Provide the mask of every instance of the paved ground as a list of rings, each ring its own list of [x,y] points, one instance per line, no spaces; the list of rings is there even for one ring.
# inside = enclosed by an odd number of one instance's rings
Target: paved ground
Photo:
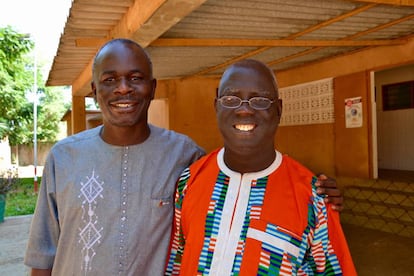
[[[344,229],[359,276],[414,276],[414,239],[406,238],[374,230],[367,229],[351,225],[343,225]],[[19,276],[28,275],[28,270],[22,263],[28,235],[31,218],[31,216],[7,217],[4,223],[0,223],[0,275],[15,276]]]
[[[15,276],[19,276],[28,275],[28,269],[23,264],[23,258],[26,246],[29,229],[32,216],[28,216],[6,217],[4,222],[0,224],[0,275]]]
[[[414,276],[414,239],[409,238],[357,226],[344,224],[343,227],[348,243],[357,271],[359,276]]]

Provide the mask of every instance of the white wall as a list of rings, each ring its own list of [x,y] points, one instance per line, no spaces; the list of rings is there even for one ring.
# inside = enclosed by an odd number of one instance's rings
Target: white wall
[[[414,80],[414,65],[410,65],[384,71],[376,72],[375,76],[375,80],[377,108],[378,157],[378,167],[384,169],[409,170],[414,171],[414,109],[407,109],[392,111],[382,111],[382,86],[388,84],[396,83]]]
[[[7,137],[1,140],[0,141],[0,168],[5,168],[10,166],[11,164],[11,152],[8,139]]]

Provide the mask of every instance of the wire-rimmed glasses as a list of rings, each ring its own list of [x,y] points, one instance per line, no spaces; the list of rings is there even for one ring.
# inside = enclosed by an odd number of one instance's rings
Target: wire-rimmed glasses
[[[228,108],[234,109],[240,107],[244,102],[248,103],[250,107],[256,110],[265,110],[269,108],[275,101],[265,97],[253,97],[248,100],[243,100],[240,98],[236,96],[231,95],[229,96],[223,96],[221,97],[217,100],[223,107]]]

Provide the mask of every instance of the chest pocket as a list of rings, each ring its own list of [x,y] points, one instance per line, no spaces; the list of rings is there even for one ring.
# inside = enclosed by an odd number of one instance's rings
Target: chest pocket
[[[299,260],[302,238],[295,233],[277,225],[264,221],[253,219],[250,223],[246,236],[246,240],[242,263],[242,271],[257,274],[258,272],[268,274],[273,274],[277,271],[279,275],[290,275],[295,274],[302,260]]]
[[[168,196],[170,197],[155,197],[151,198],[151,203],[152,207],[165,208],[173,208],[173,201],[172,196]]]

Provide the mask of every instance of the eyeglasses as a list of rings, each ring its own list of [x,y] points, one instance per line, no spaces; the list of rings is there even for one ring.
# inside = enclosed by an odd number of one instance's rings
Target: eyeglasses
[[[275,101],[264,97],[253,97],[248,100],[243,100],[240,98],[236,96],[223,96],[217,100],[223,107],[228,108],[234,109],[240,107],[244,102],[248,103],[250,107],[256,110],[265,110],[269,108]]]

